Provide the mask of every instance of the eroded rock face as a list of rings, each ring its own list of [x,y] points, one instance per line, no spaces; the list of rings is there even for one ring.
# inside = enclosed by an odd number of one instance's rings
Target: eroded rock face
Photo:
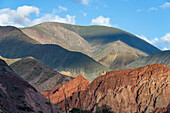
[[[55,104],[56,104],[64,100],[65,99],[64,95],[66,95],[66,98],[70,97],[75,92],[77,92],[85,90],[90,83],[87,79],[80,75],[79,74],[76,78],[66,83],[61,86],[56,87],[51,90],[51,91],[43,93],[41,94],[43,95],[47,98],[51,97],[50,98],[51,102]]]
[[[110,111],[119,112],[140,112],[144,111],[148,113],[150,112],[154,112],[157,108],[161,109],[162,108],[167,108],[170,102],[170,85],[169,87],[170,79],[170,68],[164,65],[158,64],[151,64],[153,65],[148,65],[144,67],[133,69],[117,71],[113,71],[109,72],[105,75],[103,75],[94,80],[86,89],[87,90],[82,91],[78,93],[74,93],[73,96],[67,99],[69,103],[70,108],[80,108],[79,99],[78,97],[79,93],[80,93],[81,104],[81,108],[84,110],[88,110],[95,111],[97,107],[106,106],[112,110]],[[58,107],[62,107],[64,110],[64,101],[59,103],[58,102]]]
[[[62,112],[58,109],[57,109],[52,103],[50,107],[49,100],[48,100],[35,90],[29,83],[25,81],[11,70],[4,61],[0,60],[0,112],[19,113],[50,113],[52,109],[54,113],[60,113]]]

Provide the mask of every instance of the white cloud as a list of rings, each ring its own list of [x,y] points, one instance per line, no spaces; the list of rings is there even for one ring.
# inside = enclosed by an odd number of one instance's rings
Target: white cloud
[[[58,6],[58,9],[62,11],[67,11],[67,8],[62,6]]]
[[[62,6],[58,6],[58,8],[57,9],[53,9],[52,15],[53,14],[54,15],[57,13],[66,12],[68,9],[67,8]]]
[[[108,17],[104,18],[106,17],[100,16],[94,19],[92,19],[91,24],[92,25],[98,25],[111,26],[110,22],[110,18]]]
[[[168,2],[165,3],[161,6],[159,7],[166,8],[170,8],[170,3]]]
[[[154,44],[158,42],[160,40],[157,38],[153,38],[155,39],[151,40],[151,43]]]
[[[151,40],[149,40],[146,36],[142,35],[135,35],[138,37],[146,41],[151,44],[154,44],[158,42],[160,40],[157,38],[155,38]]]
[[[159,8],[152,7],[148,9],[149,12],[153,11],[157,11],[158,9]]]
[[[1,9],[0,12],[0,25],[16,25],[23,26],[23,24],[26,25],[30,24],[31,22],[29,19],[30,14],[33,13],[35,13],[38,17],[39,11],[40,10],[36,7],[32,6],[21,6],[23,7],[18,7],[17,10],[10,10],[9,8],[5,9]]]
[[[57,15],[46,14],[46,15],[40,18],[33,20],[31,26],[34,25],[45,22],[59,22],[64,23],[75,24],[76,23],[75,20],[75,16],[66,15],[66,17],[64,18],[60,17]]]
[[[145,10],[143,9],[137,9],[138,14],[139,12],[143,12]]]
[[[81,13],[84,15],[82,16],[87,16],[87,13],[81,10]]]
[[[90,0],[70,0],[72,1],[83,4],[88,4]]]
[[[55,22],[60,22],[64,23],[75,24],[75,16],[66,15],[66,17],[61,17],[57,15],[54,14],[56,13],[48,14],[47,14],[41,17],[38,17],[38,16],[40,12],[39,13],[39,8],[32,6],[20,6],[22,7],[18,7],[16,10],[12,10],[8,8],[4,9],[1,9],[0,12],[0,24],[1,26],[12,25],[18,27],[30,26],[38,24],[44,22],[50,22],[48,21]],[[33,20],[30,19],[30,15],[33,13],[35,13],[37,18]],[[68,10],[66,9],[64,9],[64,7],[60,7],[60,9],[64,10]]]
[[[166,35],[161,38],[161,41],[167,44],[168,44],[169,48],[170,46],[170,33],[167,33]]]
[[[169,49],[165,47],[161,50],[167,50]]]
[[[142,35],[135,35],[138,37],[150,43],[151,44],[155,45],[157,47],[162,50],[168,50],[169,47],[170,49],[170,33],[167,33],[167,34],[159,39],[158,37],[157,39],[157,37],[151,40],[149,40],[146,36]]]
[[[142,39],[151,44],[153,43],[145,36],[143,35],[135,35],[138,37]]]

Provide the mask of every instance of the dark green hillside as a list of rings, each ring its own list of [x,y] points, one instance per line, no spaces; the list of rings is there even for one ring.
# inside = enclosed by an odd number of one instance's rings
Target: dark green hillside
[[[8,38],[4,37],[7,35],[0,35],[0,51],[0,55],[7,58],[20,58],[27,57],[31,56],[41,61],[52,68],[60,72],[70,72],[71,74],[71,76],[76,76],[79,74],[83,75],[88,79],[92,81],[94,79],[98,76],[102,74],[105,70],[108,70],[106,68],[88,56],[78,52],[72,52],[65,49],[57,45],[47,44],[33,44],[29,42],[25,41],[27,39],[21,40],[23,39],[17,39],[17,35],[15,38],[12,34],[7,37]],[[21,31],[19,35],[20,36],[21,35],[26,36]],[[2,32],[0,28],[0,34]],[[27,38],[29,39],[28,35]]]
[[[149,64],[155,64],[153,63],[163,64],[169,67],[170,67],[170,50],[166,50],[168,51],[162,51],[146,57],[144,58],[142,58],[134,62],[133,62],[126,66],[120,69],[131,69],[139,67],[143,67]]]
[[[28,82],[40,92],[44,92],[48,90],[50,90],[54,87],[58,86],[67,82],[73,79],[73,77],[66,76],[61,74],[56,71],[55,71],[41,62],[37,60],[32,57],[25,57],[27,58],[23,58],[11,64],[10,66],[14,71],[16,73],[22,77],[22,78]],[[12,60],[14,59],[9,59]]]
[[[39,44],[39,42],[34,40],[26,35],[22,33],[23,32],[19,29],[15,27],[11,26],[7,26],[5,27],[0,27],[0,41],[7,40],[11,40],[11,38],[14,42],[15,43],[18,41],[23,41],[28,42],[34,44]]]

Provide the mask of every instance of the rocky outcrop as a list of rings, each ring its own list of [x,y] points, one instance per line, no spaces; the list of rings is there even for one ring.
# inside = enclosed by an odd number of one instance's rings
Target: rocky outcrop
[[[27,82],[23,80],[23,79],[13,72],[11,68],[7,66],[7,64],[2,60],[0,60],[0,112],[5,113],[50,113],[52,109],[54,113],[60,113],[62,112],[53,105],[54,104],[50,104],[49,100],[48,100],[39,93]]]
[[[66,95],[66,99],[67,98],[71,96],[72,96],[73,93],[85,90],[90,83],[87,79],[80,75],[79,74],[76,78],[66,83],[61,86],[53,88],[51,91],[43,93],[41,94],[43,95],[47,98],[51,97],[50,98],[51,102],[55,104],[56,104],[64,100]]]
[[[117,112],[143,112],[143,111],[147,113],[156,111],[157,109],[161,109],[168,108],[167,106],[169,105],[170,101],[170,89],[169,85],[170,81],[170,68],[164,65],[158,64],[151,64],[153,65],[148,65],[144,67],[133,69],[117,71],[113,71],[109,72],[105,75],[103,75],[94,80],[86,89],[86,90],[75,93],[70,97],[67,100],[69,104],[70,108],[80,108],[80,104],[78,103],[81,103],[81,109],[94,111],[98,108],[100,108],[104,106],[112,111]],[[60,107],[64,109],[64,101],[59,103],[58,102],[58,107]],[[80,95],[80,98],[77,96]]]

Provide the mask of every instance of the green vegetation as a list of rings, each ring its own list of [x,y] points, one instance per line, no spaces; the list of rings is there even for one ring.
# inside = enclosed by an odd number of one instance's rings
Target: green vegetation
[[[3,113],[10,113],[6,110],[1,106],[0,107],[0,111],[1,109]]]
[[[16,85],[14,85],[14,89],[17,90],[18,88],[18,86]]]
[[[36,107],[39,107],[41,105],[38,103],[36,103]]]
[[[74,108],[70,111],[68,112],[73,113],[93,113],[91,111],[85,110],[80,111],[79,109],[75,108]]]
[[[42,113],[44,112],[40,110],[37,112]]]
[[[50,105],[50,102],[45,102],[45,104]]]
[[[2,98],[3,97],[0,91],[0,98]]]

